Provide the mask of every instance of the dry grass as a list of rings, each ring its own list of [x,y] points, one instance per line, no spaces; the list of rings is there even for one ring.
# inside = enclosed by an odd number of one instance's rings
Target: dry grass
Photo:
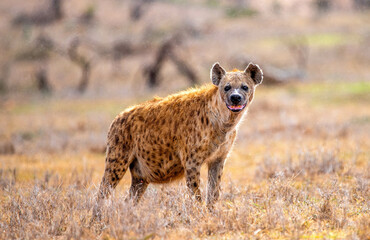
[[[124,203],[125,191],[117,191],[104,207],[102,220],[90,226],[91,208],[95,204],[94,197],[96,189],[92,184],[94,175],[92,169],[68,174],[63,177],[58,174],[45,173],[43,177],[28,181],[17,180],[17,174],[12,171],[2,171],[0,180],[2,198],[0,224],[2,239],[40,239],[61,237],[69,239],[89,239],[98,236],[105,239],[144,239],[219,238],[254,238],[258,239],[283,238],[314,238],[367,239],[369,232],[369,169],[358,173],[341,167],[343,163],[336,153],[320,152],[307,152],[299,157],[299,163],[295,166],[288,162],[275,169],[269,165],[259,166],[256,172],[257,181],[242,184],[236,179],[223,181],[223,196],[216,206],[214,212],[209,212],[205,206],[198,204],[188,196],[183,184],[161,187],[150,187],[140,205],[136,207],[129,203]],[[284,168],[288,171],[279,171]]]
[[[43,27],[15,27],[10,23],[15,14],[40,7],[40,1],[0,1],[0,239],[278,239],[370,239],[370,141],[369,134],[370,130],[369,37],[369,12],[334,12],[319,16],[306,16],[276,15],[267,7],[266,12],[250,17],[248,12],[236,12],[234,18],[227,17],[229,1],[154,1],[142,19],[134,23],[128,19],[129,1],[65,1],[66,17],[59,22]],[[297,61],[289,50],[289,42],[307,41],[309,52],[305,77],[301,82],[275,87],[260,86],[244,123],[240,127],[236,145],[226,164],[222,184],[222,195],[213,212],[209,212],[204,205],[195,202],[188,196],[183,180],[169,185],[150,185],[138,207],[124,202],[130,183],[130,174],[126,174],[111,199],[105,203],[102,220],[90,225],[91,211],[95,203],[94,197],[104,169],[104,152],[107,130],[114,116],[126,107],[157,95],[163,96],[189,86],[187,80],[182,78],[171,64],[166,63],[161,74],[161,87],[155,90],[145,89],[144,79],[140,71],[153,60],[155,49],[168,35],[188,27],[192,32],[178,51],[192,64],[203,82],[209,81],[209,68],[216,60],[229,69],[246,65],[245,58],[249,58],[259,64],[295,70]],[[113,69],[111,59],[99,56],[85,45],[81,46],[81,52],[92,58],[93,66],[90,85],[84,96],[73,92],[80,76],[78,68],[65,58],[54,54],[44,63],[36,61],[18,61],[17,57],[31,46],[40,33],[45,33],[65,48],[73,37],[94,41],[109,48],[118,40],[129,40],[135,43],[152,45],[144,53],[126,58]],[[40,64],[46,64],[54,92],[50,96],[37,93],[33,76]],[[91,25],[80,24],[78,19],[86,9],[94,9],[95,17]],[[204,196],[206,189],[206,169],[201,170],[201,188]]]
[[[103,219],[90,226],[91,210],[95,202],[94,196],[104,168],[104,153],[94,151],[94,146],[104,143],[104,134],[118,103],[111,101],[110,108],[99,107],[109,105],[105,100],[98,100],[90,105],[82,99],[75,101],[74,108],[67,108],[59,98],[57,106],[53,100],[41,107],[37,103],[18,104],[1,117],[5,122],[13,121],[7,132],[11,137],[22,131],[23,117],[41,119],[26,128],[29,133],[40,132],[30,139],[10,138],[10,142],[35,149],[16,147],[17,154],[0,156],[0,203],[0,239],[35,239],[46,238],[89,239],[93,238],[114,239],[188,239],[200,238],[221,239],[269,239],[273,238],[290,239],[310,238],[329,239],[367,239],[369,235],[369,210],[370,188],[369,139],[366,132],[369,127],[366,97],[359,96],[356,102],[341,104],[323,101],[318,104],[311,104],[317,91],[298,94],[301,90],[311,88],[312,84],[296,84],[293,95],[291,87],[274,89],[259,89],[256,100],[245,122],[241,125],[238,141],[226,165],[222,185],[223,193],[213,212],[209,212],[205,206],[198,204],[188,196],[183,181],[167,185],[151,185],[140,204],[136,207],[124,202],[130,182],[129,173],[125,176],[112,198],[105,203]],[[48,129],[55,129],[54,135],[63,132],[68,137],[63,151],[58,147],[59,141],[43,142]],[[275,104],[276,96],[289,99],[295,104]],[[94,116],[97,108],[100,113],[100,120],[84,120],[83,115]],[[206,168],[201,173],[203,195],[206,190]],[[348,97],[347,94],[333,96],[336,100]],[[310,112],[302,111],[306,107],[310,105]],[[75,143],[85,143],[76,148]],[[320,118],[325,112],[325,119]],[[336,114],[343,111],[347,114]]]

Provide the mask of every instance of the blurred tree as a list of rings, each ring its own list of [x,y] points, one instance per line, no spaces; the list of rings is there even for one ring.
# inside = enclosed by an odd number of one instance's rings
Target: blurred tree
[[[147,8],[149,4],[153,2],[155,0],[133,0],[132,3],[130,10],[130,17],[132,21],[138,21],[143,16],[144,12]]]
[[[68,55],[71,61],[78,65],[81,69],[82,75],[81,73],[81,78],[79,83],[77,89],[80,93],[85,92],[88,86],[89,80],[90,79],[91,65],[90,61],[84,56],[78,53],[78,48],[80,44],[78,37],[71,42],[69,47],[68,50]]]
[[[160,71],[161,70],[166,59],[171,60],[176,66],[179,72],[187,78],[191,84],[195,84],[199,83],[198,77],[195,72],[191,67],[175,50],[179,45],[184,37],[182,34],[175,34],[165,41],[159,46],[154,62],[149,66],[144,69],[144,75],[147,76],[147,83],[149,87],[154,87],[159,85],[159,79],[158,79]]]
[[[85,9],[79,18],[79,22],[83,24],[91,24],[93,21],[95,17],[96,8],[95,6],[91,4]]]
[[[63,15],[62,6],[62,0],[50,0],[49,6],[45,9],[40,9],[32,13],[22,13],[13,19],[13,23],[17,25],[26,24],[43,25],[50,24],[58,20],[62,19]]]
[[[3,64],[3,65],[1,69],[0,78],[0,92],[6,92],[7,88],[7,80],[9,76],[10,70],[10,63],[7,63]]]
[[[331,7],[331,1],[329,0],[316,0],[314,3],[315,6],[318,13],[323,13],[329,11]]]
[[[370,8],[370,0],[353,0],[353,4],[354,8],[358,10],[362,10]]]
[[[36,74],[36,78],[38,89],[42,92],[46,93],[50,93],[52,89],[50,85],[48,80],[46,68],[43,66],[41,66],[37,72]]]

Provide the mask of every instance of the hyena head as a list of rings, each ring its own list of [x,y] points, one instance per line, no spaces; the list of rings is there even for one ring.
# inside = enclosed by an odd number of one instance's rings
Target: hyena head
[[[212,67],[211,72],[211,78],[214,85],[218,86],[218,92],[221,98],[225,103],[228,109],[234,112],[240,112],[252,101],[255,89],[255,87],[261,83],[263,78],[263,74],[262,71],[258,65],[251,63],[250,62],[244,71],[234,70],[231,72],[227,72],[221,67],[219,63],[215,63]]]

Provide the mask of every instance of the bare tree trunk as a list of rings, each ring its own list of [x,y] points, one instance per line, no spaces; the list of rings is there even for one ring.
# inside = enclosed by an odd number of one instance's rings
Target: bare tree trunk
[[[61,19],[63,18],[62,4],[62,0],[51,0],[49,6],[46,8],[42,8],[34,12],[30,13],[22,13],[13,19],[13,23],[17,25],[22,24],[46,25]]]
[[[130,11],[130,17],[132,21],[137,21],[143,16],[144,12],[149,4],[155,0],[133,0],[132,3],[133,1]]]
[[[50,93],[52,89],[51,88],[47,75],[47,72],[45,68],[44,67],[40,67],[36,74],[36,76],[37,86],[40,91],[44,93]]]
[[[171,37],[171,39],[165,42],[160,46],[155,59],[154,63],[150,66],[145,71],[148,76],[148,78],[147,83],[149,87],[154,87],[158,85],[158,78],[159,72],[163,65],[164,61],[168,55],[168,53],[172,50],[173,44],[173,40]]]
[[[58,20],[62,18],[63,17],[62,6],[62,0],[52,0],[51,5],[51,11],[53,12],[54,18]]]
[[[198,78],[195,72],[191,67],[186,61],[178,56],[175,52],[175,48],[179,45],[182,38],[180,34],[176,34],[162,44],[157,52],[154,63],[150,67],[146,68],[144,73],[147,75],[147,83],[149,87],[154,87],[159,85],[158,79],[159,73],[162,67],[164,62],[167,58],[173,62],[176,66],[179,72],[187,78],[191,84],[195,84],[199,83]]]
[[[170,59],[173,61],[180,73],[184,75],[189,80],[191,84],[198,84],[199,82],[198,78],[195,72],[191,67],[191,66],[187,64],[184,60],[180,58],[175,54],[172,51],[169,55]]]
[[[90,76],[90,63],[88,62],[87,61],[83,67],[82,65],[82,73],[81,80],[78,87],[78,91],[81,93],[85,92],[87,88]]]
[[[10,63],[5,63],[2,67],[0,75],[0,92],[6,92],[7,88],[7,80],[9,76],[10,70]]]
[[[89,80],[90,79],[91,65],[90,61],[84,56],[78,53],[77,49],[78,49],[79,44],[80,44],[78,39],[74,39],[76,40],[72,41],[68,50],[68,55],[71,61],[73,62],[81,68],[82,73],[80,82],[77,88],[77,90],[81,93],[85,92],[88,86]]]

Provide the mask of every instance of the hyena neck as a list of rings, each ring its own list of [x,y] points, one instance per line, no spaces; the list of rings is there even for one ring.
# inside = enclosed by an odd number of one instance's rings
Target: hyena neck
[[[244,109],[242,112],[236,113],[235,113],[231,111],[227,108],[225,103],[221,98],[217,91],[212,96],[209,103],[210,104],[210,108],[209,116],[212,123],[223,132],[226,133],[231,131],[234,130],[247,110],[248,109]]]

